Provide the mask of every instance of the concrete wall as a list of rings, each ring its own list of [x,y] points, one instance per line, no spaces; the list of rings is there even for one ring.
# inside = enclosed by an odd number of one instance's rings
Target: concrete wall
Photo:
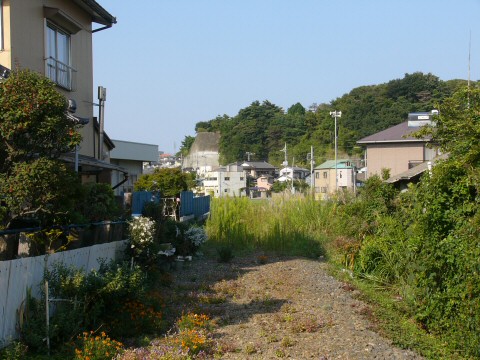
[[[393,176],[409,169],[409,161],[425,161],[425,147],[424,143],[411,142],[413,143],[383,144],[372,144],[367,146],[367,178],[368,178],[376,174],[380,176],[382,168],[386,168],[390,169],[390,176]]]

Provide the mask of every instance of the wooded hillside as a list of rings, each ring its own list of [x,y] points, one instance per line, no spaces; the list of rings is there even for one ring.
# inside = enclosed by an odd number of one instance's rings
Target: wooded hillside
[[[300,103],[294,104],[286,110],[268,101],[255,101],[232,117],[228,115],[218,116],[214,119],[196,123],[195,132],[210,131],[217,131],[221,133],[220,151],[221,155],[220,161],[224,164],[232,162],[245,160],[247,152],[254,153],[253,160],[264,160],[279,166],[284,159],[284,153],[279,151],[287,142],[288,150],[288,159],[291,164],[293,156],[297,165],[306,165],[310,147],[314,146],[315,158],[317,165],[333,155],[334,143],[334,122],[329,112],[333,110],[342,110],[342,116],[339,120],[339,152],[358,157],[362,155],[362,149],[356,146],[357,140],[406,120],[408,112],[429,111],[435,108],[447,97],[451,96],[458,87],[466,84],[466,80],[454,80],[444,81],[432,74],[418,72],[381,84],[358,87],[329,103],[313,104],[306,108]],[[188,135],[182,145],[184,153],[193,142]]]

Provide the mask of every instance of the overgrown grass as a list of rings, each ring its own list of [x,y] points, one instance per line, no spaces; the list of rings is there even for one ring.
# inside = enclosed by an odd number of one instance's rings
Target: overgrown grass
[[[372,310],[370,315],[375,323],[378,331],[392,339],[395,344],[403,348],[409,348],[430,359],[460,359],[469,358],[450,342],[447,336],[430,334],[415,318],[416,306],[412,305],[410,275],[414,270],[414,240],[398,226],[402,221],[383,215],[389,209],[382,203],[383,195],[367,194],[358,201],[351,199],[344,205],[339,202],[320,202],[310,198],[284,198],[253,202],[246,198],[231,198],[215,199],[212,205],[211,215],[206,225],[210,246],[235,249],[236,251],[265,250],[274,251],[284,255],[315,257],[325,254],[335,268],[348,268],[353,272],[335,272],[339,277],[346,273],[352,274],[354,279],[350,279],[362,292],[362,299],[368,302]]]
[[[207,222],[206,227],[210,242],[217,246],[227,246],[237,250],[247,250],[260,249],[274,251],[283,254],[317,257],[325,254],[323,245],[324,239],[324,231],[328,218],[329,206],[309,198],[302,198],[278,199],[253,202],[247,198],[219,198],[212,201],[211,216]]]

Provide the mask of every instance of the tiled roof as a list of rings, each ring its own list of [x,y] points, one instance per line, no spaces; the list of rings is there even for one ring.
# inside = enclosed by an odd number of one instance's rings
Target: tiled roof
[[[422,139],[415,138],[409,135],[419,130],[420,127],[408,127],[408,120],[399,124],[384,130],[361,139],[356,142],[359,144],[384,143],[393,142],[423,142],[430,140],[426,138]]]

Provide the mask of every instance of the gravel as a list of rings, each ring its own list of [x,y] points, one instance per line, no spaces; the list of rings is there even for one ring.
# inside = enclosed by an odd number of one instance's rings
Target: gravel
[[[191,262],[178,263],[173,273],[174,281],[170,291],[170,307],[178,310],[177,314],[188,311],[208,314],[218,323],[213,332],[214,338],[222,352],[222,359],[363,359],[423,359],[412,351],[396,347],[387,339],[375,332],[375,320],[368,305],[358,299],[358,291],[330,276],[327,271],[327,264],[322,261],[302,258],[288,258],[256,253],[252,255],[234,258],[230,263],[220,263],[212,256],[197,257]]]

